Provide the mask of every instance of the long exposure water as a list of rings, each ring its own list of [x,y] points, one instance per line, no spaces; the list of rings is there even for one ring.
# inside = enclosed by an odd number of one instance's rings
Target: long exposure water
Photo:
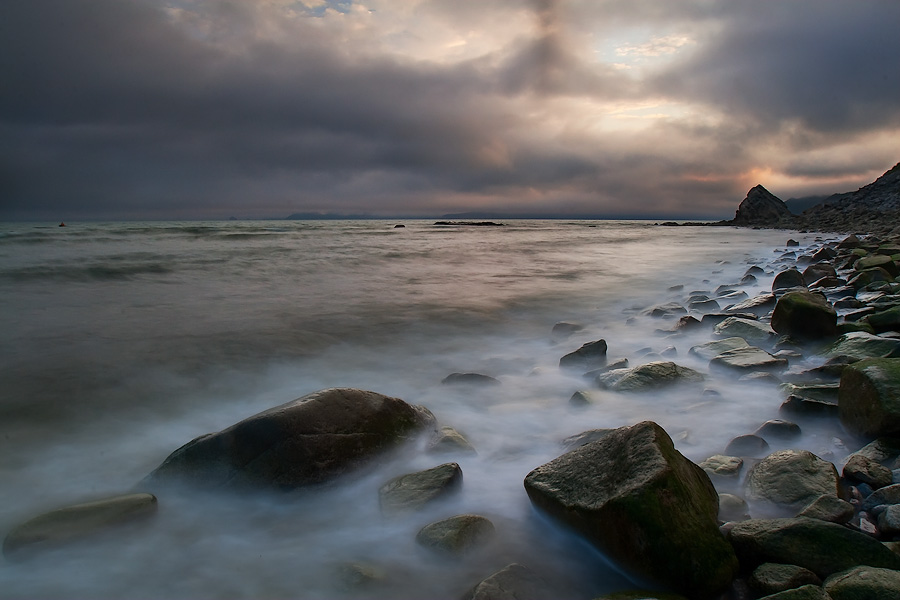
[[[790,235],[801,242],[800,252],[817,244],[814,234],[718,227],[663,227],[639,221],[510,221],[501,227],[439,226],[427,221],[321,221],[95,223],[0,225],[0,526],[2,534],[43,510],[128,492],[172,451],[198,435],[221,429],[252,414],[323,388],[358,386],[430,408],[440,422],[464,433],[478,454],[445,457],[414,451],[383,459],[326,487],[292,494],[159,494],[159,513],[152,522],[42,554],[30,560],[0,562],[0,590],[9,598],[457,598],[476,582],[514,561],[586,598],[632,585],[600,553],[539,515],[529,503],[521,481],[530,470],[562,454],[561,440],[587,429],[616,427],[650,419],[664,426],[682,453],[696,462],[721,451],[729,440],[776,416],[782,399],[776,386],[739,384],[712,374],[705,387],[721,392],[717,398],[686,389],[631,396],[593,389],[579,374],[559,371],[559,358],[587,341],[606,339],[610,358],[627,357],[632,367],[673,345],[675,362],[707,372],[707,365],[687,351],[712,337],[710,330],[675,337],[661,332],[675,322],[645,315],[646,307],[738,282],[752,264],[768,273],[740,289],[751,295],[768,290]],[[377,490],[389,478],[449,461],[459,462],[465,477],[460,494],[400,519],[381,515]],[[414,542],[423,524],[469,511],[489,517],[498,531],[491,544],[466,559],[439,558]],[[806,427],[800,445],[838,461],[846,453],[832,431]],[[452,372],[478,372],[500,379],[502,386],[465,390],[440,384]],[[378,575],[369,587],[354,587],[341,572],[350,564],[364,565]],[[551,328],[561,320],[585,325],[568,339],[552,339]],[[576,390],[588,390],[594,402],[579,409],[567,401]]]

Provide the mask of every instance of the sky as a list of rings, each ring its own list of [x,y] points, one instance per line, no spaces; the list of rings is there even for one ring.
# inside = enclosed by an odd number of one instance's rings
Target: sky
[[[782,199],[856,190],[900,162],[900,0],[256,0],[5,0],[0,11],[0,220],[267,218],[302,212],[424,217],[473,211],[529,215],[670,218],[730,218],[749,189],[760,183]]]

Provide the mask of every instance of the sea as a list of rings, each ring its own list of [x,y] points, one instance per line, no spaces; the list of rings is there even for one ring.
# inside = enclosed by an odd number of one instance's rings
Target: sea
[[[452,426],[466,437],[478,453],[443,456],[419,446],[376,461],[326,486],[289,493],[160,492],[156,518],[20,560],[0,559],[0,596],[7,598],[363,598],[424,599],[459,598],[476,583],[513,562],[524,565],[575,599],[639,586],[605,554],[532,508],[522,484],[529,471],[564,453],[563,440],[580,432],[653,420],[665,427],[680,452],[696,463],[722,451],[729,441],[776,417],[784,396],[775,383],[744,383],[712,372],[703,388],[679,388],[640,395],[601,391],[579,373],[559,370],[559,358],[588,342],[606,339],[609,359],[627,358],[631,366],[662,359],[707,372],[707,364],[688,350],[713,338],[711,329],[672,334],[677,318],[652,318],[647,309],[702,293],[714,298],[732,291],[750,296],[769,291],[774,274],[832,238],[813,233],[726,227],[665,227],[651,221],[503,220],[500,226],[437,225],[431,220],[269,221],[67,223],[1,223],[0,239],[0,535],[43,511],[129,492],[175,449],[201,434],[218,431],[248,416],[324,388],[353,387],[380,392],[430,409],[441,426]],[[464,483],[458,494],[401,517],[382,514],[377,491],[390,478],[452,461],[461,465]],[[462,558],[443,557],[415,543],[416,532],[430,522],[466,512],[489,517],[497,532],[484,547]],[[840,464],[855,444],[833,424],[811,424],[793,444]],[[459,388],[441,383],[450,373],[480,373],[500,380],[500,386]],[[569,336],[552,334],[560,321],[583,326]],[[581,406],[569,402],[575,391],[586,391],[592,402]],[[753,265],[763,270],[755,280],[740,282]],[[814,366],[819,358],[809,357],[791,368]]]

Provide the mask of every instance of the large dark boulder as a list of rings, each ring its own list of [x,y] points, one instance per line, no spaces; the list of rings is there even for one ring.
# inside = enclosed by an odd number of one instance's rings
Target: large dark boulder
[[[706,473],[679,453],[664,430],[655,423],[647,421],[633,426],[620,428],[599,440],[576,449],[532,471],[525,479],[526,492],[535,505],[587,537],[609,556],[640,576],[696,598],[712,597],[730,585],[737,566],[733,552],[717,529],[718,495]]]
[[[750,570],[766,562],[801,566],[811,571],[822,579],[839,572],[861,565],[900,570],[900,555],[895,554],[876,539],[838,524],[804,517],[782,519],[753,519],[737,523],[728,531],[728,538],[737,553],[742,569]]]
[[[566,369],[573,369],[588,370],[604,366],[607,360],[607,342],[603,339],[583,344],[579,349],[567,354],[560,359],[559,366]]]
[[[849,429],[859,434],[873,438],[883,436],[900,436],[900,358],[874,358],[863,360],[847,366],[843,371],[840,384],[838,402],[841,421]]]
[[[434,430],[434,416],[425,408],[374,392],[348,388],[333,388],[316,392],[250,417],[217,433],[201,436],[175,451],[145,479],[144,485],[161,484],[177,481],[203,487],[271,487],[287,489],[324,482],[350,470],[376,455],[411,440],[424,430]]]
[[[781,296],[775,306],[771,320],[771,327],[780,334],[802,338],[817,339],[836,336],[837,331],[836,327],[837,315],[835,310],[824,296],[813,292],[803,291],[790,291]]]
[[[733,220],[734,225],[778,226],[789,222],[794,216],[783,201],[772,194],[761,185],[757,185],[749,191],[746,197],[740,204]]]

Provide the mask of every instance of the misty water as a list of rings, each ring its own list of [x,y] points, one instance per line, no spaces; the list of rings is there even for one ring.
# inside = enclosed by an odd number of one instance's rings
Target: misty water
[[[13,224],[0,224],[0,534],[44,510],[128,492],[173,450],[200,434],[216,431],[258,412],[323,388],[358,386],[430,408],[440,423],[461,431],[478,451],[476,455],[433,455],[420,446],[376,462],[328,486],[294,493],[160,492],[157,518],[24,560],[0,562],[0,589],[10,598],[454,598],[508,563],[519,562],[582,598],[632,585],[596,550],[535,512],[521,484],[527,472],[563,453],[562,439],[588,429],[617,427],[651,419],[665,427],[680,451],[695,462],[722,451],[729,440],[777,416],[783,397],[773,384],[745,384],[711,373],[704,387],[721,393],[717,398],[692,387],[630,396],[595,389],[577,373],[559,371],[559,358],[586,342],[605,338],[610,360],[625,356],[633,367],[674,345],[677,363],[707,372],[707,365],[687,350],[712,338],[710,329],[678,336],[658,332],[675,323],[643,314],[647,307],[738,282],[752,264],[766,269],[755,283],[736,287],[751,296],[770,289],[773,274],[785,265],[786,240],[794,236],[801,252],[819,245],[814,234],[718,227],[661,227],[645,221],[507,221],[504,227],[440,227],[430,222],[345,221],[341,222],[240,222]],[[378,488],[391,477],[453,461],[460,463],[465,479],[460,493],[409,516],[387,517],[379,509]],[[415,544],[415,533],[430,522],[461,513],[478,513],[492,519],[498,533],[486,547],[461,560],[442,558]],[[839,463],[854,445],[842,432],[812,424],[795,444]],[[478,372],[500,379],[502,386],[462,389],[440,384],[453,372]],[[348,583],[347,564],[366,565],[379,579],[368,588]],[[552,339],[551,328],[561,320],[585,325],[568,339]],[[594,403],[578,408],[568,402],[575,390],[589,391]]]

